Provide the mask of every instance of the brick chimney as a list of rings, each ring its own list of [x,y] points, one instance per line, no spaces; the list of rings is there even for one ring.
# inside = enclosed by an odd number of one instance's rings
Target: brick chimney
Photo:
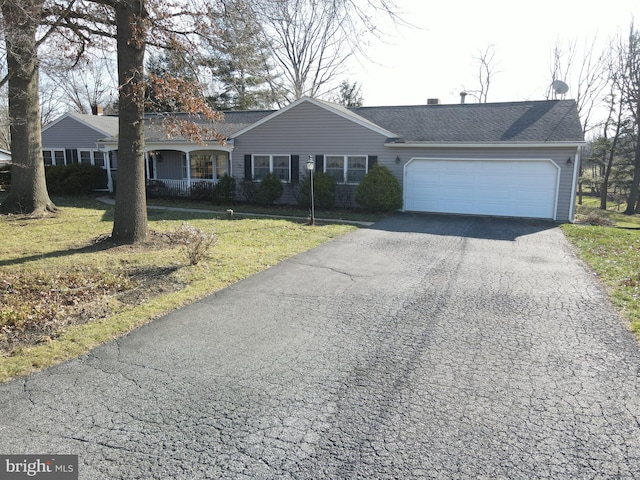
[[[428,99],[427,100],[427,105],[436,105],[440,104],[440,99],[436,98],[430,98]]]
[[[99,116],[103,115],[103,107],[99,105],[91,105],[91,107],[92,115],[96,115]]]

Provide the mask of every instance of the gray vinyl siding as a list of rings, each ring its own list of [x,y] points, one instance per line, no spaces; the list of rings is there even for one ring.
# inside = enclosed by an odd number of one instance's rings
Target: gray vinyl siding
[[[392,160],[390,164],[388,155],[378,162],[391,169],[394,174],[402,184],[405,164],[413,158],[439,158],[444,159],[448,158],[465,159],[502,159],[509,160],[528,159],[532,160],[539,159],[551,159],[560,169],[559,187],[556,215],[556,220],[560,222],[569,221],[571,204],[574,200],[571,195],[573,178],[574,166],[576,159],[577,147],[537,148],[527,147],[522,149],[512,148],[453,148],[449,149],[439,148],[391,148],[394,152],[393,159],[398,155],[401,161],[397,164]],[[567,165],[567,160],[571,157],[571,165]]]
[[[232,158],[232,173],[240,181],[244,179],[244,155],[299,155],[299,177],[302,182],[307,176],[306,162],[311,154],[315,160],[315,155],[377,155],[379,160],[381,155],[389,155],[389,151],[384,146],[386,137],[354,122],[313,104],[304,102],[236,138]],[[351,185],[338,186],[337,199],[339,205],[353,205],[355,186]],[[280,203],[294,203],[298,185],[287,185]]]
[[[42,147],[45,149],[97,149],[96,142],[106,137],[104,133],[95,130],[85,125],[70,117],[66,117],[50,127],[43,130],[42,135]]]
[[[156,162],[156,178],[161,179],[183,179],[182,159],[183,153],[176,151],[163,150],[161,151],[162,160]]]
[[[376,155],[378,163],[389,168],[402,186],[404,179],[404,167],[409,160],[416,157],[431,158],[486,159],[551,159],[560,169],[560,175],[556,217],[557,221],[568,221],[572,200],[573,165],[577,151],[576,147],[506,148],[432,148],[428,147],[410,148],[385,147],[385,136],[311,103],[303,103],[236,138],[232,159],[234,176],[239,180],[244,179],[244,155],[276,154],[299,155],[300,180],[306,178],[306,162],[309,156],[334,154],[339,155]],[[338,205],[354,205],[355,187],[350,185],[339,185],[336,197]],[[281,199],[281,203],[295,203],[296,185],[289,185]],[[567,165],[567,158],[572,158],[572,165]]]

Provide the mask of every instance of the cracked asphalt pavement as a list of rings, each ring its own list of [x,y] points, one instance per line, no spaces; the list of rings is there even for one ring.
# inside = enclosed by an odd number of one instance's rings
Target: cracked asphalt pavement
[[[139,329],[76,360],[0,386],[0,454],[79,454],[80,479],[232,479],[451,478],[524,479],[640,478],[640,347],[611,305],[597,278],[578,260],[559,229],[548,223],[522,220],[400,214],[315,248]]]

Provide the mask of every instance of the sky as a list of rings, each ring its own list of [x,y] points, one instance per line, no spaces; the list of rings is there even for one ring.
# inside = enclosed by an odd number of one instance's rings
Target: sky
[[[535,100],[545,99],[551,76],[551,51],[556,41],[564,42],[575,41],[580,48],[595,38],[601,45],[616,34],[627,34],[633,17],[640,24],[640,0],[624,0],[583,1],[571,0],[535,0],[526,2],[494,0],[475,1],[465,0],[396,0],[396,4],[406,13],[404,17],[416,27],[382,27],[388,34],[383,41],[375,40],[365,47],[368,59],[350,62],[346,78],[351,82],[356,81],[361,85],[365,106],[426,104],[428,98],[439,98],[441,103],[460,103],[460,91],[478,89],[477,61],[473,59],[493,43],[495,49],[495,69],[488,95],[488,102]],[[571,79],[564,79],[571,87],[565,98],[573,98]],[[467,96],[467,102],[475,101]]]

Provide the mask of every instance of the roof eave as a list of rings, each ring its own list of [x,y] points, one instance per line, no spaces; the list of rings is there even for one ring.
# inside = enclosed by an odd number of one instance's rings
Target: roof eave
[[[362,120],[358,120],[358,114],[348,115],[341,111],[332,107],[324,102],[319,101],[311,97],[301,97],[295,101],[252,124],[231,135],[233,137],[238,137],[288,111],[304,102],[308,102],[323,109],[328,111],[368,129],[387,137],[397,137],[397,134],[389,131],[369,121],[362,117]]]
[[[435,142],[424,142],[420,143],[412,142],[386,142],[384,146],[392,148],[524,148],[532,148],[567,147],[577,148],[586,145],[585,141],[560,141],[556,142],[468,142],[453,142],[449,143]]]

